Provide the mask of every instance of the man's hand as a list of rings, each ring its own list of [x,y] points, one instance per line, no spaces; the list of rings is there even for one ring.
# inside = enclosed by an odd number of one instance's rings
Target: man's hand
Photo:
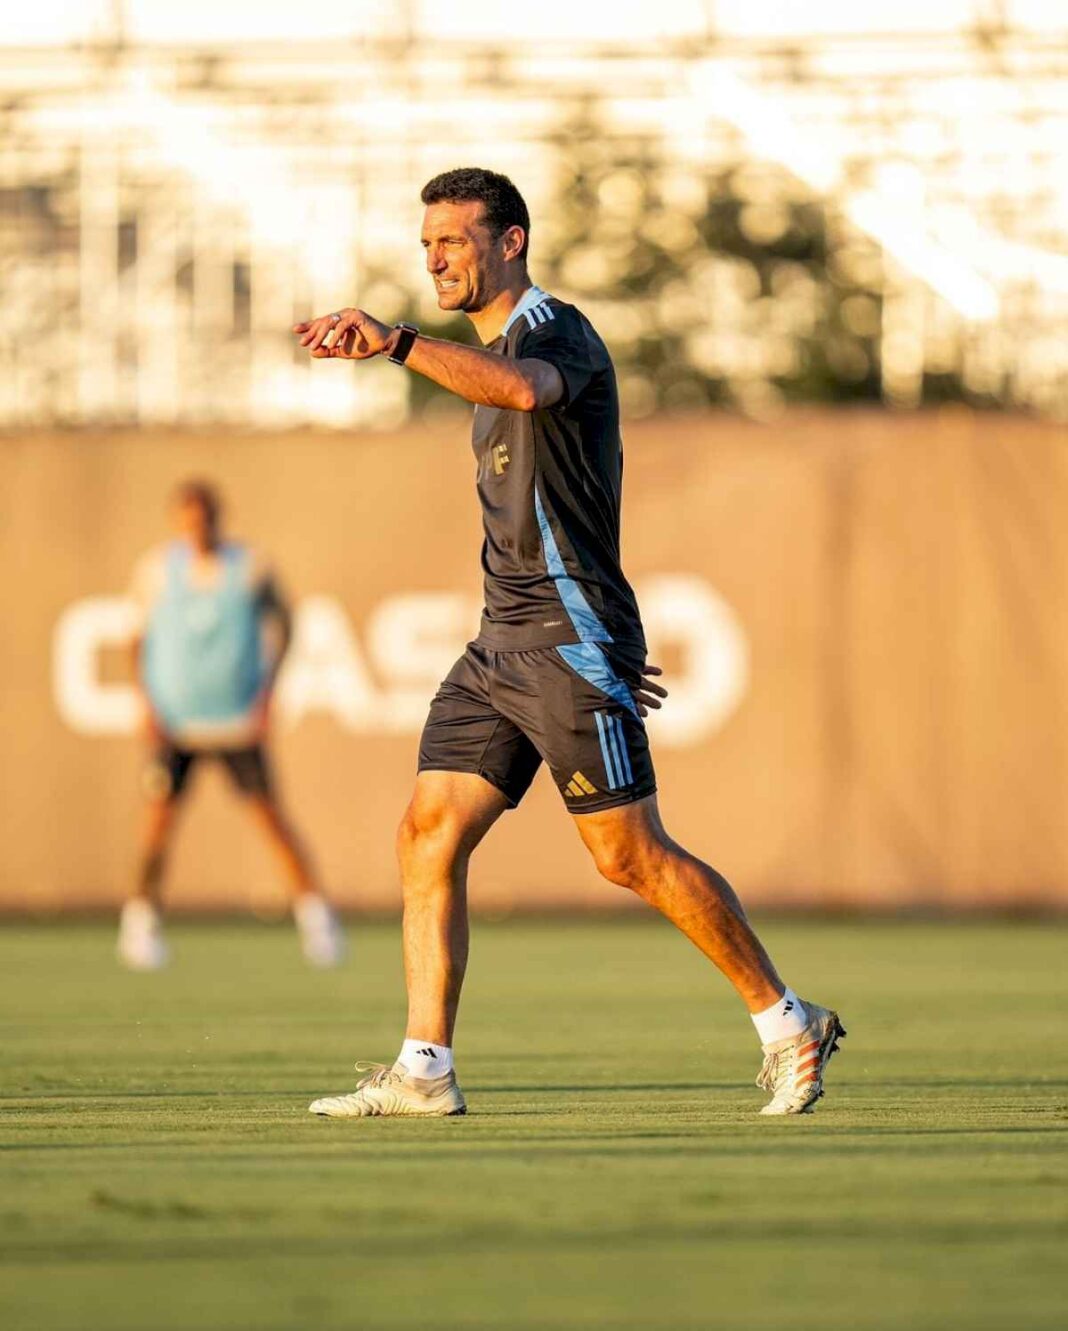
[[[294,325],[292,330],[300,339],[299,345],[308,349],[313,358],[336,358],[354,360],[368,359],[381,354],[393,330],[362,310],[346,307],[336,312]]]
[[[264,688],[254,702],[251,717],[254,737],[257,743],[265,743],[270,728],[273,693],[273,688]]]
[[[556,366],[534,358],[515,360],[476,347],[419,335],[404,362],[409,370],[416,372],[472,403],[527,412],[550,407],[562,400],[566,386]],[[293,326],[293,331],[315,359],[366,360],[383,352],[394,330],[361,310],[349,308]]]
[[[147,694],[142,692],[140,699],[141,711],[139,729],[142,740],[150,747],[156,748],[165,743],[167,739],[166,731],[161,719],[156,712]]]
[[[662,676],[663,672],[661,668],[647,664],[642,669],[642,681],[631,689],[641,717],[647,716],[650,708],[657,710],[662,706],[660,699],[668,697],[668,691],[660,685],[652,681],[652,677]]]

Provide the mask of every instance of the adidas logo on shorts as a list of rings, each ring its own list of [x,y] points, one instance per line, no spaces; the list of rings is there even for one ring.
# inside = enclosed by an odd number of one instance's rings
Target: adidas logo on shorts
[[[575,772],[565,788],[565,795],[574,798],[598,793],[596,787],[580,772]]]

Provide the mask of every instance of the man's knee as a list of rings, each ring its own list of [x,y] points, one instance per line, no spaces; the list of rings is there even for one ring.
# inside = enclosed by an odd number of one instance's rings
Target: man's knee
[[[636,839],[613,838],[602,841],[593,848],[594,861],[599,872],[608,881],[632,891],[642,894],[655,876],[654,857],[654,848]]]
[[[444,801],[415,798],[408,806],[397,830],[396,843],[397,857],[403,869],[426,863],[449,863],[461,852],[463,840],[462,830],[454,813]]]

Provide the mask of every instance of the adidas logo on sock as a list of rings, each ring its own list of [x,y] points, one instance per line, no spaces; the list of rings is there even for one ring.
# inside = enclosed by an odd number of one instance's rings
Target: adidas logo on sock
[[[431,1047],[418,1049],[416,1052],[420,1055],[430,1058],[435,1058],[435,1052]]]
[[[793,1000],[788,1000],[784,1006],[783,1012],[783,1016],[787,1015],[793,1010],[794,1006]]]

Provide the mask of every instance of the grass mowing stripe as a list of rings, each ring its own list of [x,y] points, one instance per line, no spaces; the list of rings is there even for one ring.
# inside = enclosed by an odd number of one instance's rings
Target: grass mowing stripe
[[[250,924],[175,928],[176,966],[161,976],[127,976],[112,965],[110,929],[68,925],[0,928],[0,1179],[0,1324],[15,1331],[178,1331],[425,1327],[536,1331],[552,1328],[829,1328],[1060,1327],[1065,1296],[1061,1257],[1068,1231],[1068,1058],[1058,1026],[1066,997],[1063,925],[775,923],[766,935],[794,987],[841,1008],[850,1034],[828,1075],[828,1098],[811,1119],[769,1122],[756,1117],[758,1052],[750,1025],[730,990],[689,946],[656,920],[478,925],[457,1052],[472,1114],[458,1120],[323,1122],[305,1113],[310,1097],[352,1087],[354,1058],[391,1058],[404,1020],[397,928],[380,924],[358,930],[352,966],[334,975],[304,970],[289,931]]]

